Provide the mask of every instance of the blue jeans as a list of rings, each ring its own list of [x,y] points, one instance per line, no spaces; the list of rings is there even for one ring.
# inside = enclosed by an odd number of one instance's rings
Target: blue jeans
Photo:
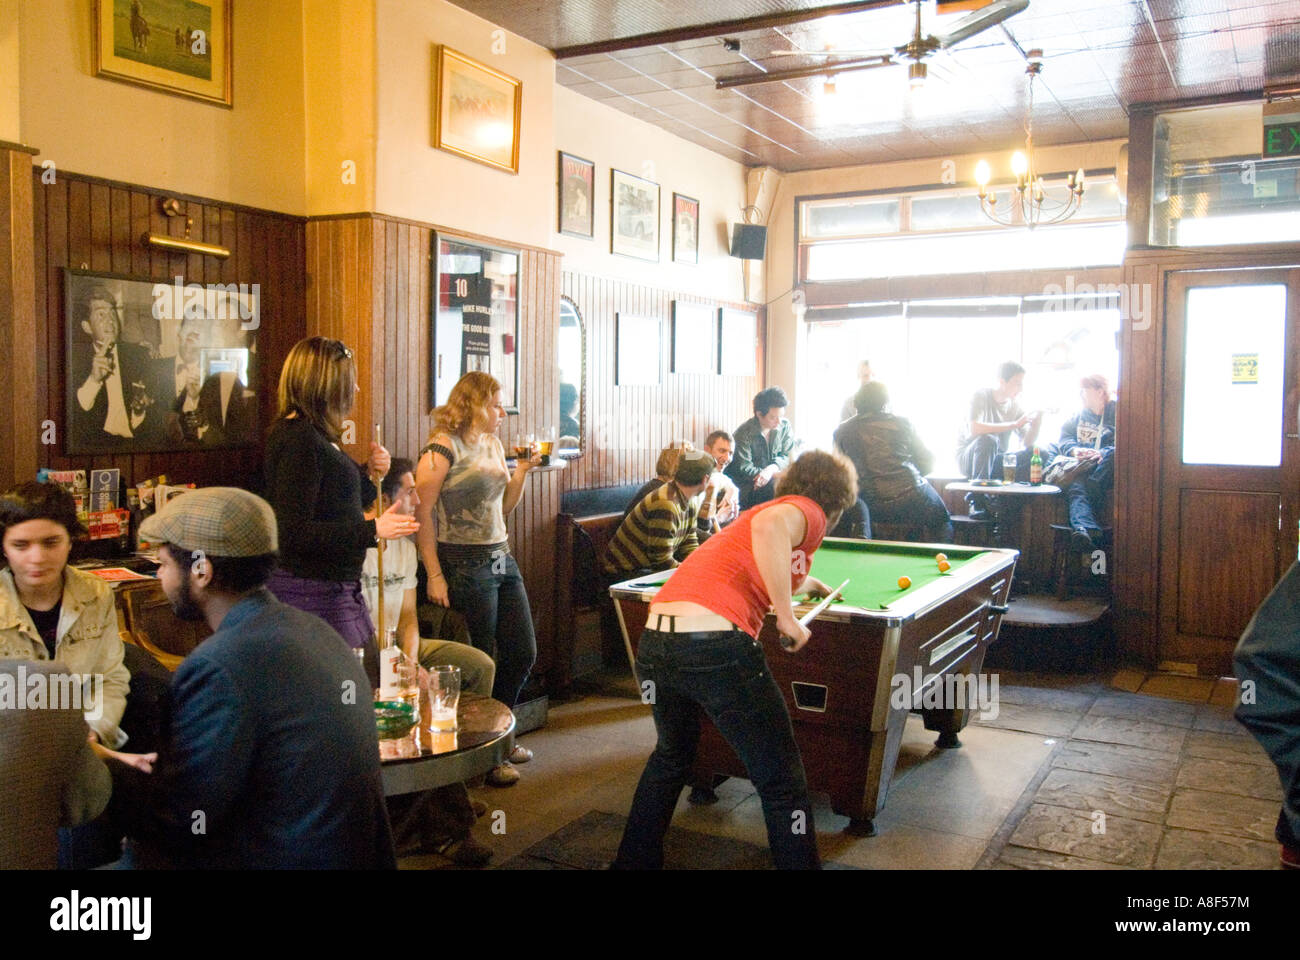
[[[513,558],[506,552],[493,559],[475,564],[440,559],[440,565],[447,580],[451,607],[465,617],[473,646],[491,656],[497,665],[492,691],[492,697],[513,708],[536,659],[537,649],[530,606],[521,575]]]
[[[820,865],[805,774],[786,705],[768,667],[760,644],[739,630],[695,633],[664,633],[649,628],[642,634],[635,668],[644,696],[651,697],[658,742],[639,781],[614,869],[660,869],[663,865],[663,840],[679,796],[691,773],[701,729],[701,707],[741,760],[760,796],[772,855],[778,869],[819,869]]]
[[[1074,527],[1081,527],[1091,532],[1102,530],[1096,514],[1102,507],[1113,482],[1113,447],[1104,447],[1098,465],[1082,479],[1071,483],[1066,492],[1068,500],[1070,525]]]

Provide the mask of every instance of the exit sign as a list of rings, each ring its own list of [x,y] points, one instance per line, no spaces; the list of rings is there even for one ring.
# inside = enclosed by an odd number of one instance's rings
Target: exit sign
[[[1300,101],[1292,100],[1264,105],[1262,154],[1263,158],[1269,158],[1291,156],[1300,156]]]

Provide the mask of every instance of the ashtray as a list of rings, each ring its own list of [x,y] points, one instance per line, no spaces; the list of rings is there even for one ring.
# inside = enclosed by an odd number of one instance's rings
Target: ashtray
[[[374,707],[377,730],[379,739],[396,739],[405,736],[418,723],[418,711],[415,704],[400,700],[390,700],[388,701],[374,701]]]

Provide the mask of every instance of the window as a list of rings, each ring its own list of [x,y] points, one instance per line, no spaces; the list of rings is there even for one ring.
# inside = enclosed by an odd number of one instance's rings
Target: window
[[[1045,411],[1037,443],[1044,448],[1059,440],[1062,425],[1081,409],[1079,379],[1094,372],[1106,376],[1115,393],[1120,369],[1116,337],[1121,325],[1118,303],[1104,298],[1024,297],[923,301],[838,309],[841,319],[808,323],[806,362],[800,381],[797,431],[807,444],[829,449],[842,407],[857,389],[857,364],[869,359],[874,377],[889,386],[892,412],[910,419],[935,458],[934,472],[957,476],[956,441],[974,390],[995,384],[997,366],[1012,359],[1026,367],[1025,391],[1018,401],[1026,411]]]
[[[1300,241],[1300,157],[1262,158],[1261,151],[1264,119],[1260,102],[1166,112],[1155,119],[1150,242],[1158,246],[1193,246]]]

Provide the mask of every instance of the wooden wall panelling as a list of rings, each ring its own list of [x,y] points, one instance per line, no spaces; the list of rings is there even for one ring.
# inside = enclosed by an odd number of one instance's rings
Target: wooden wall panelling
[[[571,464],[563,482],[566,490],[588,489],[643,481],[653,475],[658,452],[670,442],[686,438],[699,445],[713,428],[733,430],[752,415],[752,398],[763,386],[766,319],[763,310],[750,305],[716,300],[613,279],[566,271],[562,277],[562,292],[576,303],[587,333],[586,433],[583,456]],[[725,377],[715,374],[678,374],[671,371],[671,304],[675,298],[759,312],[757,374],[752,377]],[[621,312],[658,316],[662,325],[661,380],[659,386],[618,386],[614,384],[616,359],[616,315]]]
[[[0,382],[0,482],[5,485],[32,476],[36,467],[40,428],[36,402],[38,385],[31,360],[39,320],[34,308],[36,284],[33,223],[35,203],[31,173],[33,150],[17,144],[0,143],[0,355],[10,358],[10,367]],[[21,356],[24,362],[15,362]]]
[[[57,425],[60,443],[37,450],[39,465],[60,469],[119,468],[128,483],[166,472],[172,480],[208,484],[256,485],[260,476],[262,444],[226,450],[68,457],[63,453],[64,401],[64,267],[83,267],[169,283],[179,274],[187,283],[234,282],[258,284],[261,296],[260,325],[257,334],[259,408],[264,428],[275,411],[275,391],[279,370],[289,347],[304,335],[304,222],[298,218],[190,197],[180,197],[184,211],[194,220],[191,237],[228,246],[233,254],[225,263],[209,257],[174,254],[144,247],[139,238],[147,231],[184,237],[184,217],[166,218],[160,211],[161,191],[62,172],[54,183],[42,184],[39,167],[29,174],[39,200],[34,215],[37,273],[42,278],[35,296],[38,325],[34,366],[41,419],[50,418]]]

